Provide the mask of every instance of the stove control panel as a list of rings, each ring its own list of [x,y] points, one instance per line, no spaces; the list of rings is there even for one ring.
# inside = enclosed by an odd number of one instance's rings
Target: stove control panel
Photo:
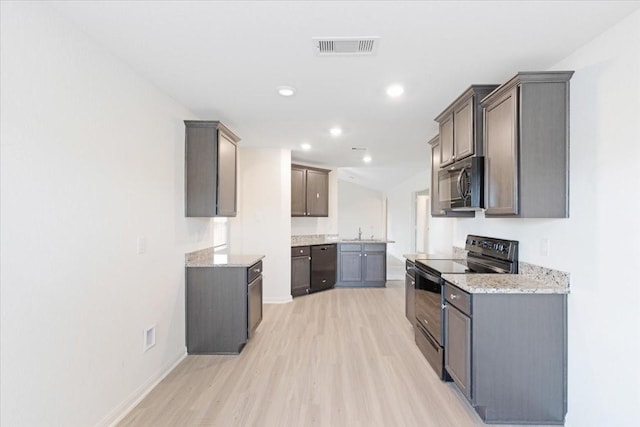
[[[517,253],[518,241],[508,240],[472,235],[468,235],[465,244],[465,249],[472,253],[485,255],[501,259],[512,261],[517,261]]]

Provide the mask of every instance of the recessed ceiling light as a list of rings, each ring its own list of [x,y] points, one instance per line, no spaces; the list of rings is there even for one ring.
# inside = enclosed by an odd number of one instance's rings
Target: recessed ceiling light
[[[342,133],[342,129],[338,127],[334,127],[330,129],[330,134],[335,137],[337,137],[341,135]]]
[[[371,156],[367,155],[365,156],[364,156],[362,160],[363,160],[364,163],[370,163],[372,160]]]
[[[277,87],[277,90],[280,95],[285,97],[289,97],[295,94],[296,90],[295,88],[288,86],[281,86]]]
[[[307,151],[311,149],[311,145],[308,143],[302,143],[301,146],[302,150],[303,150]]]
[[[404,88],[402,85],[398,84],[393,84],[389,86],[388,86],[386,90],[386,92],[388,96],[393,98],[401,96],[404,92]]]

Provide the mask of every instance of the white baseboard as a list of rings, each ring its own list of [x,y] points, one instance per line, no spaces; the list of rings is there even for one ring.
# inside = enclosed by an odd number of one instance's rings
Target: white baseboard
[[[290,294],[289,296],[281,297],[271,297],[263,298],[263,303],[268,304],[281,304],[288,303],[293,301],[293,299]]]
[[[160,382],[181,362],[187,357],[186,347],[183,351],[174,361],[170,362],[157,373],[151,377],[135,390],[124,400],[106,415],[96,426],[101,427],[112,427],[124,419],[126,415],[142,401],[152,390]]]

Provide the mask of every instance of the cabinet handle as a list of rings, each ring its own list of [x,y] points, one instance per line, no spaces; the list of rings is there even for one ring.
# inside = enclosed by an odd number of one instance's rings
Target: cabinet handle
[[[316,198],[319,199],[319,193],[317,193]]]
[[[261,270],[258,268],[252,270],[255,271],[253,272],[259,273]]]
[[[429,324],[429,322],[425,319],[423,319],[423,321],[425,324]]]
[[[305,250],[300,250],[300,253],[303,253],[304,251]]]
[[[367,255],[365,252],[364,256],[366,257]]]
[[[415,285],[415,281],[411,281],[411,285]]]
[[[362,257],[362,254],[359,254],[360,257]]]
[[[326,283],[326,279],[324,279],[323,278],[322,283]]]
[[[443,310],[446,309],[447,305],[446,307],[446,304],[442,304],[441,307]]]
[[[450,297],[453,301],[454,299],[458,298],[458,296],[454,294],[451,294]]]
[[[308,258],[309,262],[311,259],[310,255]]]

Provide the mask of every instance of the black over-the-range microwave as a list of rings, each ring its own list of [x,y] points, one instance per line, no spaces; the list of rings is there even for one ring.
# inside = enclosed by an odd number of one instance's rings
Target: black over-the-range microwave
[[[469,157],[441,169],[438,174],[438,186],[439,208],[445,210],[474,210],[484,208],[483,186],[484,172],[484,157],[479,156],[475,157]]]

